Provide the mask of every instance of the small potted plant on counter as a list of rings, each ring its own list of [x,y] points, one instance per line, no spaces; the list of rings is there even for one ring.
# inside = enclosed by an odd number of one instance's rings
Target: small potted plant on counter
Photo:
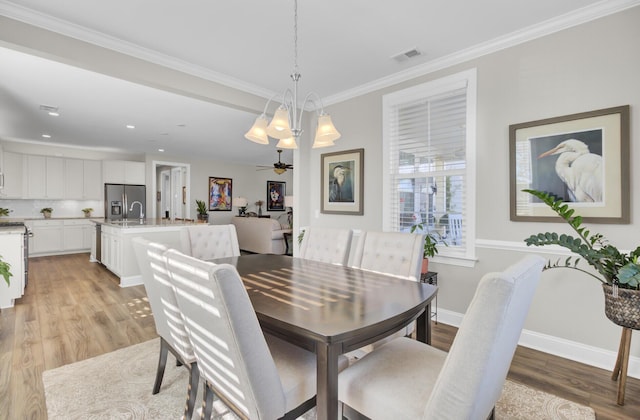
[[[8,209],[9,208],[4,208],[0,207],[0,217],[4,216],[8,216],[9,214],[12,210]]]
[[[206,222],[208,221],[208,211],[207,206],[205,201],[196,199],[197,209],[197,219],[201,221]]]
[[[46,218],[50,218],[53,210],[54,209],[50,208],[46,207],[48,208],[42,208],[40,211],[40,213],[42,213],[45,219]]]
[[[92,208],[86,208],[82,209],[82,211],[84,214],[84,216],[88,218],[92,216],[91,215],[93,210]]]

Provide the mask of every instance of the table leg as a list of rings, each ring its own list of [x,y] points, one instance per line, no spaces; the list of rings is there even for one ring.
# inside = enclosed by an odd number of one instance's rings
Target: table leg
[[[618,387],[617,404],[622,406],[624,403],[626,383],[630,350],[632,331],[630,328],[623,327],[620,343],[617,359],[612,375],[612,380],[619,380]]]
[[[317,420],[338,419],[338,361],[339,351],[337,346],[319,343],[316,348],[317,360],[317,394],[316,398],[317,416]]]
[[[416,336],[417,340],[425,343],[429,345],[431,344],[431,324],[430,320],[431,308],[431,303],[425,309],[425,310],[418,318],[416,322]]]

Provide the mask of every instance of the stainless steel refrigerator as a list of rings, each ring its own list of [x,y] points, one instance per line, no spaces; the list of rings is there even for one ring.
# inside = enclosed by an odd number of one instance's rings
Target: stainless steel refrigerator
[[[112,220],[135,219],[145,218],[147,214],[146,209],[146,187],[142,185],[116,184],[105,184],[105,218]]]

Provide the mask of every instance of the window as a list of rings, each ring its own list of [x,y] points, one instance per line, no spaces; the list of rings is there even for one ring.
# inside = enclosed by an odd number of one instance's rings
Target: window
[[[441,262],[473,260],[475,247],[475,119],[476,71],[471,70],[386,95],[383,99],[383,174],[387,175],[383,187],[383,230],[409,232],[414,225],[422,224],[424,231],[438,234],[447,245],[438,247]]]

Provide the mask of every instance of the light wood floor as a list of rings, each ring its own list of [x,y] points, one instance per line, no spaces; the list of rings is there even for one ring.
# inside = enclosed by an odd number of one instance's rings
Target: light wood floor
[[[42,380],[42,371],[88,358],[151,339],[156,336],[153,320],[142,286],[120,288],[116,277],[100,265],[88,262],[88,253],[65,256],[30,258],[30,277],[25,296],[19,300],[14,308],[2,310],[0,314],[0,420],[29,419],[47,419]],[[518,347],[509,375],[510,379],[595,408],[598,419],[640,419],[640,380],[628,378],[625,407],[616,406],[616,383],[611,381],[609,372],[525,348]],[[434,325],[433,341],[435,346],[447,350],[456,332],[455,328],[442,324]]]

